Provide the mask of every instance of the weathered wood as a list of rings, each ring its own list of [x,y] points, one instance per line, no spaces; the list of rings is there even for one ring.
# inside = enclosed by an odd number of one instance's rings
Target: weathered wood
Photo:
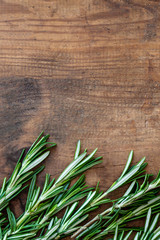
[[[108,187],[118,176],[123,168],[130,150],[135,149],[135,162],[145,155],[149,164],[148,171],[157,174],[160,164],[159,160],[160,132],[160,23],[160,6],[159,1],[135,0],[59,0],[49,1],[37,0],[33,1],[27,0],[20,1],[0,0],[0,101],[0,123],[1,129],[0,140],[0,163],[1,183],[4,176],[9,176],[12,171],[21,149],[29,146],[42,129],[51,134],[51,139],[59,144],[46,162],[46,171],[56,177],[72,159],[76,141],[81,138],[83,148],[87,147],[90,151],[98,147],[98,155],[103,155],[104,159],[103,164],[89,171],[87,175],[87,182],[94,186],[99,179],[102,190]],[[45,179],[43,173],[40,182]]]

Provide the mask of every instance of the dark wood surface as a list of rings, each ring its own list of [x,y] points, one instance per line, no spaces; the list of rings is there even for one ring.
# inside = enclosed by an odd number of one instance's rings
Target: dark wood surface
[[[29,146],[42,130],[51,135],[51,139],[57,143],[57,147],[53,150],[51,155],[45,163],[46,167],[45,171],[56,177],[73,158],[74,151],[77,140],[81,138],[83,150],[86,146],[90,152],[95,146],[99,148],[97,155],[103,155],[103,164],[87,172],[87,183],[93,186],[100,180],[101,189],[106,189],[119,175],[125,164],[128,153],[132,148],[135,152],[134,163],[145,155],[149,164],[147,172],[157,173],[160,166],[159,154],[160,150],[160,2],[155,0],[67,0],[22,0],[0,0],[0,130],[0,167],[1,183],[4,176],[10,176],[21,149]],[[42,184],[44,177],[44,172],[38,182]]]

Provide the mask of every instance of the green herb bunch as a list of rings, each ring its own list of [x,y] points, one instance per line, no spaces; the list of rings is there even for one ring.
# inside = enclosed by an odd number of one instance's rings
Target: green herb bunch
[[[24,149],[9,180],[4,178],[0,194],[0,240],[25,240],[29,239],[40,240],[62,239],[68,236],[72,239],[94,240],[95,239],[101,240],[113,235],[113,240],[128,240],[134,232],[134,240],[153,240],[160,239],[160,230],[158,223],[160,208],[160,172],[154,180],[150,181],[151,174],[146,174],[145,169],[146,165],[145,158],[142,158],[136,165],[132,165],[133,155],[133,151],[130,152],[127,162],[122,173],[118,179],[104,192],[99,189],[99,182],[95,189],[86,185],[84,172],[96,165],[102,162],[101,157],[95,157],[97,148],[89,155],[86,150],[81,154],[81,143],[78,141],[72,162],[67,166],[57,179],[51,179],[50,175],[46,174],[44,183],[42,188],[37,186],[36,179],[37,174],[43,170],[43,166],[37,167],[50,153],[49,149],[57,144],[48,141],[49,135],[42,136],[42,132],[24,156]],[[17,218],[10,208],[10,201],[19,194],[24,188],[28,188],[28,194],[25,207],[23,214]],[[127,184],[129,185],[125,193],[117,199],[110,199],[108,194]],[[146,216],[146,222],[144,228],[134,227],[128,227],[128,223]],[[90,213],[96,210],[104,204],[107,208],[89,221]],[[25,183],[31,180],[29,187]],[[61,213],[60,218],[57,214]]]
[[[86,196],[87,192],[91,190],[91,188],[86,188],[84,180],[85,179],[84,174],[79,178],[74,185],[70,187],[71,180],[72,180],[85,171],[95,165],[101,163],[101,157],[95,158],[94,156],[97,150],[96,148],[89,156],[86,149],[81,155],[80,152],[80,141],[78,141],[74,157],[74,159],[68,166],[60,175],[57,180],[53,179],[50,182],[50,175],[46,174],[44,185],[42,190],[36,186],[36,176],[34,175],[31,182],[29,190],[26,204],[25,211],[17,220],[13,213],[8,209],[7,211],[10,225],[9,223],[2,231],[2,239],[24,239],[28,239],[36,236],[37,232],[45,226],[52,216],[70,204],[83,198]]]
[[[148,179],[150,175],[146,174],[143,183],[139,186],[138,181],[133,181],[127,190],[124,195],[114,202],[113,206],[107,209],[98,215],[86,224],[75,233],[74,233],[73,237],[76,237],[76,239],[84,238],[82,239],[102,239],[106,236],[115,231],[117,227],[122,225],[124,226],[130,221],[142,218],[146,215],[149,208],[151,208],[153,211],[155,213],[160,211],[160,195],[158,195],[160,186],[160,174],[158,174],[156,179],[149,183]]]
[[[121,186],[128,183],[133,181],[133,177],[135,179],[141,178],[145,175],[141,175],[143,174],[146,163],[144,163],[145,159],[142,159],[139,163],[134,166],[130,167],[130,165],[132,161],[133,156],[133,152],[132,151],[129,155],[128,160],[124,169],[121,175],[112,185],[109,189],[104,192],[100,192],[98,186],[98,184],[95,191],[90,191],[87,196],[83,204],[79,207],[76,206],[78,206],[78,202],[76,202],[72,205],[67,208],[63,218],[62,219],[59,223],[59,228],[54,231],[51,229],[49,234],[49,231],[47,231],[47,236],[49,236],[51,232],[52,234],[49,239],[54,239],[56,235],[56,239],[62,238],[67,236],[76,231],[77,229],[77,231],[73,236],[73,237],[77,235],[86,228],[86,230],[91,223],[91,222],[81,227],[80,226],[79,224],[83,222],[84,220],[88,218],[90,212],[93,211],[99,207],[100,205],[112,202],[107,196],[109,193],[117,189]],[[53,222],[56,226],[57,225],[57,221],[52,221],[52,228],[54,227]],[[108,212],[112,212],[112,208],[108,208]],[[99,220],[99,215],[98,218]]]

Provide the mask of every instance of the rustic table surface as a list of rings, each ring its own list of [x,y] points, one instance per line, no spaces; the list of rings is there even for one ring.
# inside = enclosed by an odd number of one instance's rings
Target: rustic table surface
[[[0,7],[0,136],[0,169],[1,181],[6,176],[10,176],[22,148],[29,146],[42,130],[51,135],[50,140],[55,141],[57,146],[45,163],[45,171],[56,177],[73,158],[74,151],[77,140],[81,139],[83,149],[87,147],[90,152],[98,146],[98,155],[103,155],[103,164],[87,172],[87,183],[94,187],[99,180],[101,189],[106,189],[119,175],[125,164],[128,154],[132,148],[135,152],[134,163],[145,155],[149,164],[147,172],[157,173],[160,166],[159,154],[160,150],[160,1],[156,0],[36,0],[0,0]],[[24,205],[25,192],[19,200],[22,209]],[[44,172],[38,182],[42,184],[44,177]]]

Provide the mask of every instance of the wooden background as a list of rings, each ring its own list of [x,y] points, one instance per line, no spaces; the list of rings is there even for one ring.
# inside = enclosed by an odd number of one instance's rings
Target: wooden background
[[[100,180],[102,189],[106,189],[119,175],[125,164],[128,154],[132,148],[135,152],[134,163],[145,155],[149,164],[148,171],[157,174],[160,166],[159,154],[160,150],[160,0],[154,0],[33,0],[0,0],[0,130],[0,167],[1,183],[4,176],[10,176],[22,148],[29,146],[42,130],[51,135],[50,139],[58,144],[46,162],[46,172],[56,177],[73,158],[74,151],[77,140],[81,139],[83,149],[87,147],[91,152],[95,147],[99,148],[97,155],[102,155],[104,160],[103,164],[87,172],[87,183],[93,186]],[[44,177],[44,172],[38,182],[42,184]],[[20,199],[23,208],[24,201]]]

